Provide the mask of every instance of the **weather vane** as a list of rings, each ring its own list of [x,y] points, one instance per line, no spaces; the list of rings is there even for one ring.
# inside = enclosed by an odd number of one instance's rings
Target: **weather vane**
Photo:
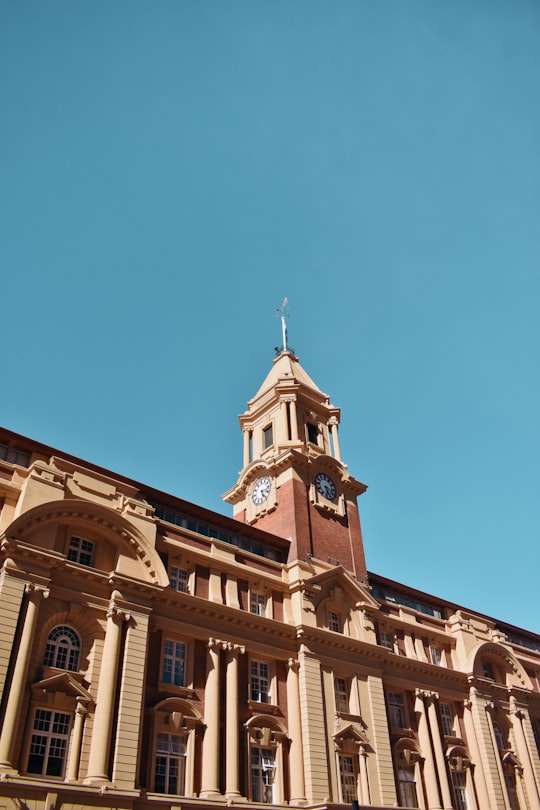
[[[287,346],[287,334],[286,313],[286,309],[288,305],[288,299],[286,296],[283,300],[281,307],[277,308],[276,315],[281,318],[283,344],[281,350],[279,347],[275,347],[276,354],[278,354],[293,351],[293,349]]]

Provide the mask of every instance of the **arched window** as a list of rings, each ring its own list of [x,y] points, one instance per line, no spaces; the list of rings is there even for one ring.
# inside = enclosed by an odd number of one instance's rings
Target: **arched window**
[[[43,665],[71,671],[77,671],[79,667],[81,644],[79,636],[73,629],[68,626],[61,625],[52,629],[47,639],[44,658]]]
[[[251,718],[245,723],[248,735],[249,778],[248,797],[253,801],[269,804],[285,804],[285,795],[283,751],[283,744],[286,739],[286,733],[275,719],[268,715],[258,715]]]
[[[150,784],[155,792],[180,796],[193,796],[196,790],[195,778],[196,738],[197,729],[202,729],[202,719],[188,702],[177,698],[167,698],[153,709],[153,755],[150,764]]]

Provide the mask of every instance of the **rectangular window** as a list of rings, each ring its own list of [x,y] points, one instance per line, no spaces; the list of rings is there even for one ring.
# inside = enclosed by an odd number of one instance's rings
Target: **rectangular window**
[[[263,449],[267,449],[273,445],[273,427],[274,426],[270,425],[263,429]]]
[[[263,594],[251,591],[251,613],[261,616],[266,616],[266,596]]]
[[[398,768],[398,778],[400,805],[403,807],[414,808],[418,808],[418,802],[416,788],[416,784],[414,776],[414,768]]]
[[[452,770],[451,773],[451,778],[456,810],[468,810],[466,790],[466,773],[462,771],[460,772]]]
[[[342,796],[341,798],[343,803],[350,804],[358,799],[357,780],[353,758],[350,756],[339,755],[340,776],[341,790]]]
[[[28,452],[10,446],[4,443],[0,443],[0,460],[13,464],[25,467],[29,467],[30,463],[31,454]]]
[[[438,666],[442,666],[442,651],[438,648],[430,645],[430,656],[432,664]]]
[[[269,671],[269,666],[266,662],[251,661],[251,681],[250,688],[251,700],[262,703],[270,703],[270,695],[269,688],[270,684]]]
[[[332,610],[328,610],[328,626],[330,631],[337,632],[342,632],[341,626],[341,622],[338,613]]]
[[[68,714],[41,709],[37,709],[35,714],[33,732],[31,740],[27,772],[44,776],[63,777],[69,734],[71,718]]]
[[[307,425],[308,442],[312,443],[316,445],[318,444],[318,439],[319,433],[317,425],[308,422]]]
[[[347,713],[350,711],[349,705],[349,683],[345,678],[337,677],[334,680],[334,689],[336,712]]]
[[[163,668],[163,674],[162,679],[163,683],[178,686],[185,686],[185,668],[186,646],[184,643],[168,639],[164,643]]]
[[[482,664],[483,674],[484,678],[492,680],[495,680],[494,670],[492,664],[488,662],[484,661]]]
[[[188,592],[188,571],[171,565],[169,573],[170,585],[173,590],[186,593]]]
[[[391,728],[406,728],[405,712],[404,699],[402,693],[389,692],[388,695],[389,719]]]
[[[394,645],[393,636],[390,632],[380,631],[379,635],[380,639],[380,645],[394,652]]]
[[[444,735],[453,737],[457,736],[454,724],[454,713],[451,704],[443,702],[439,702],[439,710],[442,730]]]
[[[91,566],[93,561],[94,546],[93,542],[83,538],[72,536],[70,539],[68,554],[68,560],[74,562],[87,566]]]
[[[273,804],[273,788],[275,772],[275,763],[273,753],[271,749],[251,747],[251,785],[252,801]]]
[[[183,795],[185,791],[185,775],[186,745],[184,736],[163,733],[159,733],[157,737],[154,788],[155,792],[168,794]]]

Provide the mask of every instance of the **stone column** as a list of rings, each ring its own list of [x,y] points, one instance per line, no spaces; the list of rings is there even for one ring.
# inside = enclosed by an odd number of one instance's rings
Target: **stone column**
[[[65,780],[68,782],[76,782],[78,777],[83,731],[84,723],[84,719],[88,711],[85,702],[82,698],[78,697],[76,706],[74,723]]]
[[[117,608],[114,598],[120,595],[116,591],[112,594],[107,615],[107,622],[99,678],[87,775],[83,783],[88,784],[110,782],[108,771],[109,756],[112,733],[112,725],[116,687],[119,667],[119,656],[123,622],[130,619],[129,614]]]
[[[49,595],[49,591],[43,587],[28,583],[25,589],[27,595],[26,609],[21,636],[14,666],[0,739],[0,770],[8,770],[13,768],[12,761],[12,751],[14,739],[20,720],[30,657],[33,649],[33,641],[38,615],[38,608],[41,597],[45,598]]]
[[[278,442],[290,440],[289,429],[289,412],[288,407],[289,397],[280,397],[280,414],[279,433]]]
[[[415,713],[418,719],[418,736],[421,749],[421,753],[424,758],[424,779],[427,797],[427,805],[430,810],[442,810],[437,781],[437,775],[431,743],[427,718],[424,701],[426,693],[420,689],[416,689]]]
[[[338,419],[334,416],[329,419],[328,424],[330,428],[331,432],[334,453],[334,457],[341,462],[341,454],[339,442],[338,431]]]
[[[206,726],[203,741],[202,764],[202,777],[201,798],[215,798],[220,795],[219,784],[219,701],[220,647],[220,642],[212,638],[208,641],[207,658],[207,672],[205,694],[204,722]]]
[[[439,696],[436,692],[426,693],[427,697],[428,711],[428,721],[430,728],[432,737],[439,777],[439,781],[443,802],[443,807],[447,810],[452,810],[453,806],[446,766],[446,760],[442,746],[435,700],[438,700]]]
[[[367,753],[364,746],[360,746],[359,751],[360,784],[362,804],[369,805],[371,804],[367,766]]]
[[[540,803],[530,756],[522,724],[524,713],[522,709],[518,707],[516,699],[512,694],[510,697],[510,717],[514,732],[517,753],[523,769],[523,779],[527,793],[528,805],[532,810],[540,810]],[[515,781],[520,781],[517,777]]]
[[[245,647],[228,643],[227,647],[226,680],[226,712],[225,717],[226,739],[225,792],[228,799],[241,795],[239,785],[239,729],[238,692],[238,655],[245,653]]]
[[[290,743],[289,752],[290,798],[289,804],[294,805],[306,804],[302,734],[300,700],[298,674],[299,662],[291,657],[288,661],[287,686],[287,709]]]
[[[291,435],[291,439],[296,442],[299,440],[298,429],[297,413],[296,406],[296,398],[291,396],[290,405],[290,413]]]

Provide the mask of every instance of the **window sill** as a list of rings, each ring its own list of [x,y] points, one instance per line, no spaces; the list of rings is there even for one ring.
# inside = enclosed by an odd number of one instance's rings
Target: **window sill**
[[[175,696],[184,698],[188,699],[192,699],[195,697],[195,693],[193,689],[189,687],[185,687],[172,684],[168,684],[160,682],[158,686],[158,691],[161,693],[166,693],[171,694]]]
[[[276,704],[259,702],[259,701],[248,700],[248,706],[250,710],[259,714],[263,713],[268,714],[275,715],[279,713],[279,708]]]

